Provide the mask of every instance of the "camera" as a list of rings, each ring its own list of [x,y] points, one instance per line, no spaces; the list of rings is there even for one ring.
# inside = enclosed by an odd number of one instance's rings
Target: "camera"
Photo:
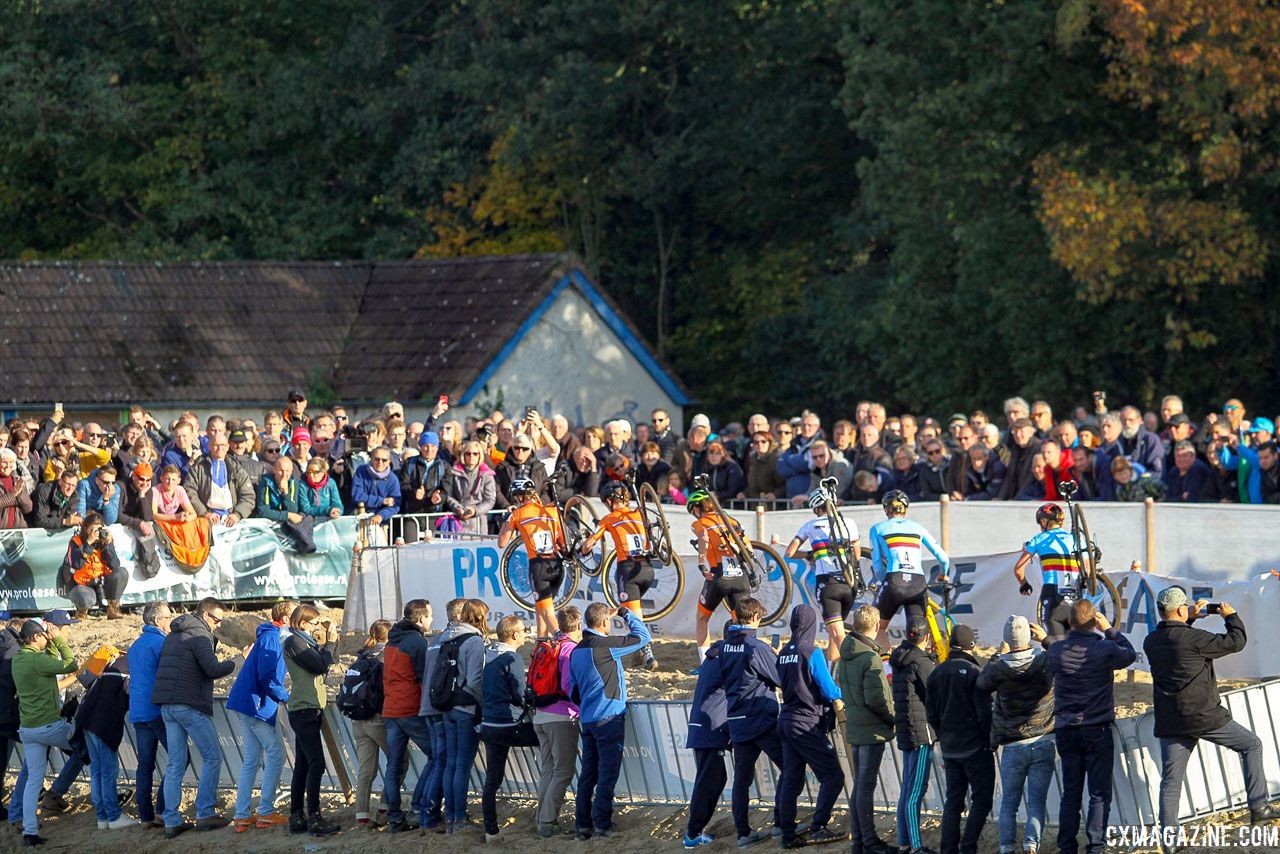
[[[485,423],[476,428],[476,432],[477,438],[486,439],[494,432],[492,425]]]
[[[367,421],[359,423],[356,430],[346,443],[348,450],[355,452],[368,452],[370,449],[370,441],[377,431],[377,425]]]

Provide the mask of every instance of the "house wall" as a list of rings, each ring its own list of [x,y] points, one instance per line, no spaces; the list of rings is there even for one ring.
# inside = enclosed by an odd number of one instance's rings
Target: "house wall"
[[[664,406],[670,413],[674,428],[683,434],[682,411],[645,370],[575,288],[566,288],[493,375],[488,385],[490,396],[502,389],[506,414],[517,419],[526,405],[533,405],[543,415],[563,413],[574,426],[597,424],[623,416],[633,423],[649,420],[651,409]]]

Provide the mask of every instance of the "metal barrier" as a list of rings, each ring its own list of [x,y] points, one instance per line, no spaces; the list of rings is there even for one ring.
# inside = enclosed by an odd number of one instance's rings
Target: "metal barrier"
[[[629,704],[623,763],[616,793],[618,802],[637,805],[678,805],[688,803],[693,790],[694,764],[693,752],[684,748],[690,704],[684,701],[639,701]],[[1119,720],[1112,726],[1116,744],[1113,768],[1112,824],[1151,825],[1158,817],[1159,787],[1159,741],[1153,737],[1153,713]],[[1246,804],[1241,765],[1231,752],[1201,741],[1188,767],[1179,820],[1193,819]],[[1280,679],[1223,694],[1224,701],[1234,717],[1262,739],[1269,797],[1280,794],[1280,730],[1275,720],[1280,710]],[[331,705],[325,710],[327,770],[321,785],[326,791],[349,793],[358,772],[352,724]],[[243,759],[238,723],[220,698],[215,703],[213,720],[222,752],[219,788],[234,789]],[[508,795],[535,796],[539,762],[536,748],[512,749],[502,790]],[[890,745],[880,768],[875,807],[882,810],[895,810],[899,798],[903,755]],[[777,770],[762,756],[753,787],[753,798],[771,804],[778,783]],[[935,751],[930,787],[922,806],[927,813],[941,812],[944,787],[943,764]],[[121,768],[127,778],[136,772],[136,747],[133,728],[127,726],[120,752]],[[404,789],[410,790],[427,765],[426,758],[411,745]],[[1061,796],[1061,771],[1057,767],[1048,794],[1048,820],[1056,824]],[[292,735],[285,714],[279,716],[286,747],[286,770],[293,767]],[[481,750],[470,775],[472,789],[479,792],[484,778],[484,758]],[[808,776],[800,802],[811,804],[816,793],[816,781]],[[193,750],[184,785],[195,786],[197,755]],[[846,787],[853,778],[840,739],[836,748],[845,771]],[[998,813],[1001,794],[998,777],[993,813]],[[61,754],[51,757],[54,772],[63,765]],[[381,792],[381,764],[373,788]]]

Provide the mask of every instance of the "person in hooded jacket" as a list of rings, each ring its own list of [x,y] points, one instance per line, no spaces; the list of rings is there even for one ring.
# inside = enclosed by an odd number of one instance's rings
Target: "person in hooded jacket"
[[[1048,658],[1040,644],[1047,636],[1045,630],[1014,614],[1006,622],[1003,641],[998,654],[989,661],[977,680],[976,688],[980,695],[994,695],[991,736],[993,748],[1001,748],[1000,765],[1002,796],[999,817],[1000,853],[1011,854],[1015,851],[1032,852],[1039,850],[1046,813],[1047,792],[1055,768],[1053,675]],[[1026,794],[1027,820],[1020,850],[1017,835],[1017,811]]]
[[[937,664],[929,652],[930,634],[927,621],[921,617],[911,617],[908,621],[904,641],[890,654],[889,663],[893,673],[892,690],[897,745],[902,754],[902,784],[897,810],[897,841],[900,850],[913,854],[925,852],[920,835],[920,811],[923,798],[927,792],[933,751],[933,735],[928,726],[926,707],[927,681]]]
[[[444,711],[445,753],[443,783],[445,806],[446,833],[451,834],[465,830],[472,823],[467,810],[468,779],[478,748],[476,727],[479,722],[480,699],[483,695],[483,677],[489,608],[483,600],[469,598],[462,607],[459,621],[454,626],[450,638],[442,636],[434,667],[442,667],[440,659],[446,645],[456,649],[458,657],[458,677],[463,699]]]
[[[779,706],[775,691],[781,687],[775,651],[755,635],[765,613],[764,606],[756,599],[748,596],[739,599],[736,611],[737,623],[722,643],[720,659],[721,679],[719,687],[724,688],[728,709],[727,717],[734,756],[734,770],[732,794],[732,810],[739,848],[762,841],[771,835],[751,830],[749,817],[749,791],[754,778],[756,763],[762,751],[781,772],[783,752],[777,729]],[[779,810],[775,803],[775,826],[780,825]]]
[[[415,743],[431,763],[427,772],[420,775],[411,797],[410,811],[419,814],[421,826],[427,826],[424,796],[429,775],[435,773],[443,758],[442,751],[434,750],[429,730],[420,708],[428,683],[426,678],[428,641],[426,635],[432,620],[431,603],[424,599],[413,599],[405,604],[402,618],[391,627],[383,653],[383,687],[384,695],[382,717],[386,731],[387,753],[387,769],[385,779],[403,779],[408,742]],[[387,833],[397,833],[415,829],[406,822],[400,786],[384,786],[388,812]],[[441,817],[436,812],[434,826],[441,826]]]
[[[119,759],[118,751],[123,738],[125,720],[129,702],[128,677],[111,659],[88,689],[78,707],[75,717],[77,735],[82,737],[88,755],[91,783],[91,800],[96,814],[98,830],[120,829],[137,825],[138,821],[122,812],[118,797]]]
[[[976,854],[978,840],[992,807],[995,777],[993,754],[990,746],[991,704],[988,696],[977,694],[975,685],[983,667],[975,656],[976,634],[970,626],[958,623],[953,630],[950,657],[936,668],[926,681],[926,711],[929,724],[937,734],[944,765],[946,789],[942,821],[940,849],[946,854],[958,851],[967,854]],[[961,835],[961,814],[965,807],[966,793],[972,793],[969,815]]]
[[[699,668],[691,705],[686,746],[694,752],[696,769],[683,844],[687,850],[711,844],[715,838],[704,832],[714,813],[728,780],[725,762],[725,751],[731,746],[727,722],[727,701],[721,678],[720,655],[724,640],[713,642]],[[734,625],[727,621],[721,637],[728,637]]]
[[[233,829],[239,833],[255,827],[266,829],[284,824],[288,821],[275,810],[274,804],[285,757],[284,745],[276,724],[279,705],[288,701],[290,696],[284,684],[287,673],[280,630],[274,622],[266,621],[257,626],[254,643],[232,686],[226,705],[233,713],[240,730],[243,760],[237,784]],[[251,814],[251,798],[260,767],[263,773],[256,817]]]
[[[835,713],[843,708],[840,688],[832,677],[824,653],[814,645],[817,628],[817,613],[806,603],[793,607],[790,623],[792,637],[778,655],[777,666],[782,692],[782,704],[778,720],[778,733],[783,749],[783,769],[776,796],[782,832],[781,847],[785,849],[838,841],[848,837],[828,830],[827,825],[845,779],[829,735],[835,725]],[[811,768],[820,783],[810,828],[803,839],[797,836],[796,801],[804,785],[806,768]]]
[[[851,630],[841,645],[839,669],[837,673],[846,713],[846,735],[854,779],[850,799],[850,818],[854,849],[869,854],[889,854],[891,849],[878,835],[875,829],[873,795],[886,743],[893,737],[895,721],[894,704],[884,671],[880,649],[874,638],[880,621],[880,612],[874,605],[864,604],[853,610],[849,620]]]
[[[191,829],[211,830],[227,826],[231,821],[216,813],[216,790],[221,764],[221,752],[213,720],[213,682],[234,672],[236,662],[231,659],[220,661],[216,655],[216,640],[212,632],[224,621],[224,607],[216,598],[208,597],[198,603],[195,613],[182,615],[174,620],[161,648],[151,700],[160,707],[167,737],[168,765],[164,775],[165,837],[170,840]],[[202,759],[195,805],[197,820],[195,825],[185,822],[181,813],[181,788],[188,761],[188,735],[192,739]]]
[[[321,732],[321,720],[327,700],[325,676],[333,664],[337,633],[330,621],[320,619],[318,609],[309,605],[299,605],[290,616],[290,635],[284,640],[283,652],[291,686],[287,707],[289,724],[295,735],[295,758],[291,786],[289,830],[296,833],[305,831],[316,837],[330,836],[340,830],[340,826],[323,818],[320,811],[319,790],[326,766]]]

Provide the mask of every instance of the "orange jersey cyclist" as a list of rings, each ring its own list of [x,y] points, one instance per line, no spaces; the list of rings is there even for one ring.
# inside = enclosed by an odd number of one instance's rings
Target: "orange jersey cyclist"
[[[620,604],[630,610],[639,618],[643,619],[642,600],[656,580],[652,562],[652,550],[641,513],[631,506],[630,490],[624,482],[615,480],[607,483],[601,488],[601,497],[610,512],[600,520],[598,529],[581,545],[581,553],[587,555],[606,534],[610,536],[616,555],[615,570],[615,586]],[[652,670],[657,668],[657,662],[653,654],[651,644],[646,644],[642,650],[645,668]]]
[[[541,640],[553,636],[557,626],[554,604],[554,598],[564,578],[563,558],[567,550],[562,519],[558,506],[540,501],[533,479],[517,478],[511,484],[511,495],[518,503],[505,521],[499,533],[498,547],[503,550],[517,534],[522,538],[528,559],[530,582],[534,592],[537,637]]]
[[[696,538],[700,571],[705,579],[697,607],[696,636],[699,662],[703,661],[709,648],[708,641],[710,617],[723,601],[736,618],[739,601],[751,595],[751,588],[740,556],[734,552],[730,533],[719,514],[711,509],[709,492],[699,489],[689,494],[686,507],[695,518],[691,528]],[[740,536],[743,531],[730,516],[728,523],[734,525]]]

